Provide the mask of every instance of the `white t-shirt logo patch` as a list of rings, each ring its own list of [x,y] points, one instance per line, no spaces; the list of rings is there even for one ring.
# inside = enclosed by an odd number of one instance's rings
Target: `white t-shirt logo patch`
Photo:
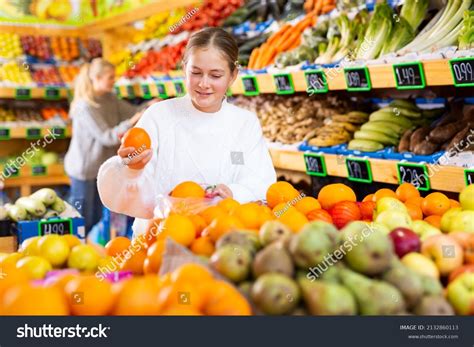
[[[231,157],[231,161],[232,165],[244,165],[244,161],[243,152],[236,152],[232,151],[231,153],[230,151]]]

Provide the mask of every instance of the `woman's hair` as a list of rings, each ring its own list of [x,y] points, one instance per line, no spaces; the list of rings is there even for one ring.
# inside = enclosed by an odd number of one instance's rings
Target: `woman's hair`
[[[207,27],[193,34],[190,38],[185,51],[183,59],[184,64],[188,61],[189,56],[195,48],[201,48],[214,47],[220,51],[227,62],[231,72],[234,72],[238,65],[238,46],[234,38],[226,31],[220,28],[212,27]]]
[[[72,106],[79,100],[85,100],[89,105],[98,106],[94,99],[94,91],[92,81],[92,79],[97,77],[101,75],[108,69],[114,69],[114,65],[111,63],[101,58],[94,58],[90,63],[86,63],[81,67],[80,71],[75,80],[74,85],[74,97],[72,102]]]

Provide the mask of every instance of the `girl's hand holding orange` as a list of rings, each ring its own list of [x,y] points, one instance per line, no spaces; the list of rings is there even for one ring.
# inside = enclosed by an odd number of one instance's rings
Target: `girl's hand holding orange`
[[[122,138],[122,142],[117,154],[123,159],[123,163],[133,170],[142,170],[148,162],[152,159],[153,153],[151,149],[151,140],[148,134],[144,129],[135,127],[127,131]]]

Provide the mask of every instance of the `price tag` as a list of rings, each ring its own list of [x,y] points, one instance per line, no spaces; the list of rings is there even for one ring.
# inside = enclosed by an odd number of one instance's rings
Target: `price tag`
[[[51,133],[52,134],[54,139],[60,138],[58,139],[64,139],[65,137],[66,129],[63,127],[54,127],[50,129]]]
[[[64,235],[69,234],[73,234],[72,221],[69,217],[68,219],[57,219],[42,221],[38,222],[38,235],[41,236],[52,234]]]
[[[150,85],[144,84],[141,85],[142,93],[142,97],[145,99],[150,99],[152,98],[151,93],[149,86]]]
[[[349,91],[367,91],[371,90],[371,84],[369,72],[367,67],[362,67],[358,68],[345,68],[344,71],[347,89]]]
[[[185,94],[185,90],[184,83],[181,81],[175,81],[173,82],[175,89],[177,97],[178,96],[183,96]]]
[[[399,184],[406,183],[410,183],[415,186],[418,190],[425,191],[430,190],[430,182],[426,165],[421,164],[403,163],[397,163],[397,167]]]
[[[312,71],[307,71],[305,72],[305,76],[307,87],[307,92],[311,94],[318,93],[324,93],[328,92],[327,80],[326,79],[324,72],[321,70],[310,70]]]
[[[327,176],[327,171],[324,157],[322,155],[311,153],[304,153],[304,159],[306,167],[306,173],[311,176],[316,176],[323,177]]]
[[[8,128],[0,128],[0,140],[9,140],[10,138],[10,129]]]
[[[3,171],[3,175],[5,178],[9,178],[18,177],[19,175],[19,169],[15,167],[11,166],[5,166]]]
[[[114,88],[115,92],[115,93],[118,98],[121,98],[120,88],[117,86]]]
[[[41,128],[27,128],[26,131],[26,138],[29,139],[37,139],[41,138]]]
[[[244,91],[244,95],[249,96],[254,96],[259,95],[259,89],[257,80],[256,76],[242,76],[241,80],[242,80]]]
[[[127,98],[132,99],[136,98],[135,97],[134,85],[133,87],[133,85],[128,85],[126,86]]]
[[[31,99],[31,89],[29,88],[17,88],[15,92],[15,98],[19,100],[27,100]]]
[[[474,58],[464,58],[454,59],[449,61],[453,78],[454,84],[457,87],[465,87],[474,86]]]
[[[346,166],[348,174],[348,179],[352,181],[366,183],[373,183],[373,178],[371,170],[371,166],[369,161],[364,159],[346,158]]]
[[[59,100],[60,98],[60,89],[58,88],[51,88],[51,87],[45,89],[45,99],[50,100]]]
[[[465,177],[466,186],[471,185],[469,184],[474,184],[474,169],[467,169],[464,171]]]
[[[394,75],[397,89],[420,89],[425,88],[426,84],[425,79],[422,63],[418,62],[410,63],[394,64],[393,67]]]
[[[34,165],[36,166],[32,166],[32,176],[43,176],[47,174],[47,170],[46,166],[42,165]]]
[[[291,94],[295,93],[294,86],[291,75],[287,73],[283,73],[281,74],[277,74],[273,75],[274,81],[276,88],[276,94],[283,95],[287,94]]]
[[[156,85],[158,92],[160,98],[164,99],[168,98],[167,92],[166,91],[166,87],[164,83],[157,83]]]

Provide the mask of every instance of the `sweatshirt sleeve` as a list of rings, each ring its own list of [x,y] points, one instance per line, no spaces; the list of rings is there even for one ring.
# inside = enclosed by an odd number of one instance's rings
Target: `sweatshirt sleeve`
[[[109,159],[100,167],[97,180],[98,190],[102,203],[112,211],[138,218],[148,219],[153,218],[153,213],[157,191],[157,174],[156,170],[158,150],[158,125],[154,120],[153,115],[157,113],[158,104],[152,106],[146,111],[136,126],[146,130],[151,139],[151,144],[153,151],[153,156],[150,162],[141,170],[134,170],[123,164],[122,160],[119,156],[115,156]]]
[[[244,135],[241,138],[245,141],[243,155],[243,159],[239,154],[234,160],[233,165],[239,165],[236,176],[231,184],[228,185],[233,193],[234,199],[240,202],[246,202],[265,199],[267,190],[270,185],[276,181],[276,174],[269,151],[262,133],[261,127],[257,117],[253,115],[254,119],[249,129],[245,129]]]
[[[98,113],[94,112],[93,108],[87,105],[80,106],[74,111],[80,120],[81,124],[89,133],[94,139],[104,146],[117,146],[120,142],[119,135],[127,131],[131,126],[129,119],[123,121],[116,126],[112,128],[109,127]]]

